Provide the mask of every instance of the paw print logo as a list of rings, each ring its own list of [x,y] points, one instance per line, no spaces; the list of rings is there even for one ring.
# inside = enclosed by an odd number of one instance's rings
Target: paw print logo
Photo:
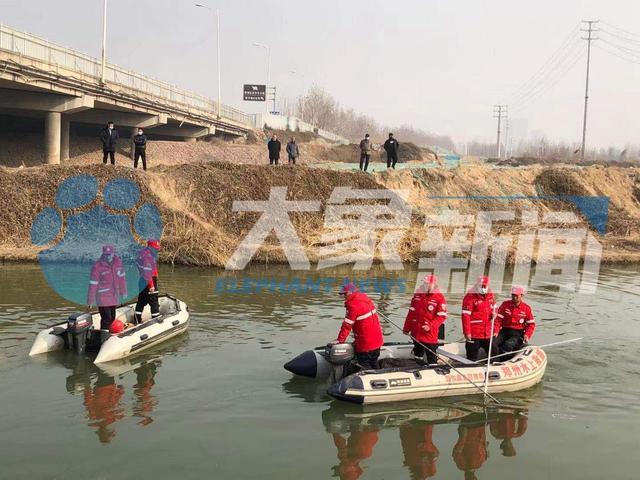
[[[86,304],[89,279],[92,266],[101,256],[103,245],[113,245],[117,256],[122,260],[126,277],[127,289],[130,299],[139,293],[137,257],[148,239],[160,239],[163,227],[159,211],[153,204],[142,202],[140,188],[131,180],[120,178],[109,181],[104,187],[100,197],[98,179],[91,175],[79,175],[68,178],[59,185],[55,199],[55,207],[44,208],[32,222],[31,239],[34,246],[45,247],[38,255],[40,266],[49,285],[62,297],[77,304]]]

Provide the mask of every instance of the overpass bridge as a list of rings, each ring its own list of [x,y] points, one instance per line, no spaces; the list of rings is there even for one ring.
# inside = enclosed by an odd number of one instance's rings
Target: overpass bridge
[[[105,83],[101,83],[102,63],[93,57],[56,45],[32,35],[0,25],[0,112],[8,115],[44,118],[45,162],[56,165],[69,157],[69,136],[71,123],[103,125],[110,119],[120,128],[122,138],[129,136],[121,129],[143,127],[150,134],[162,138],[192,140],[206,135],[221,134],[244,136],[252,127],[252,118],[240,110],[221,104],[219,117],[217,102],[169,84],[111,64],[105,65]]]

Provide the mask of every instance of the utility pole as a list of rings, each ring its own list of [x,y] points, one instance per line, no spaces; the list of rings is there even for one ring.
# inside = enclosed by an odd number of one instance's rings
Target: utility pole
[[[509,158],[511,154],[511,149],[509,133],[510,131],[510,121],[508,117],[506,118],[505,137],[505,158]]]
[[[496,143],[497,158],[500,159],[502,151],[501,146],[501,129],[502,119],[506,118],[507,112],[507,105],[494,105],[494,118],[498,118],[497,129],[497,145]]]
[[[102,47],[101,70],[101,83],[103,84],[105,83],[106,67],[106,52],[107,30],[107,18],[108,0],[103,0],[103,30]]]
[[[589,93],[590,58],[591,48],[591,42],[598,39],[592,36],[593,33],[599,31],[592,26],[600,21],[598,20],[589,20],[582,23],[588,28],[584,29],[580,29],[584,32],[587,32],[588,37],[582,37],[582,39],[587,41],[587,57],[586,70],[585,93],[583,128],[581,154],[581,159],[584,160],[585,156],[587,120],[587,112]]]

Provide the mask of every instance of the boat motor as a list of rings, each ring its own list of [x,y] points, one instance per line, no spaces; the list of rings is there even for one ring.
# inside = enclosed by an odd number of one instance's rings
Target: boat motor
[[[340,380],[344,375],[345,366],[349,364],[355,358],[355,352],[353,344],[349,343],[337,343],[335,344],[328,344],[325,349],[325,356],[332,366],[332,379],[334,382]]]
[[[66,336],[65,342],[67,347],[80,354],[84,353],[86,346],[88,333],[92,325],[92,316],[88,313],[76,313],[69,316],[67,323]]]

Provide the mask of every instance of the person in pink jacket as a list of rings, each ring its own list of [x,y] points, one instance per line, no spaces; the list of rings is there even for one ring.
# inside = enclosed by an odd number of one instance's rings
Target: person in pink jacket
[[[93,305],[97,305],[99,310],[101,321],[101,329],[108,330],[116,316],[116,307],[127,295],[126,276],[122,261],[115,253],[115,247],[112,245],[104,245],[102,249],[102,255],[93,265],[91,270],[87,298],[88,310],[90,311]]]

